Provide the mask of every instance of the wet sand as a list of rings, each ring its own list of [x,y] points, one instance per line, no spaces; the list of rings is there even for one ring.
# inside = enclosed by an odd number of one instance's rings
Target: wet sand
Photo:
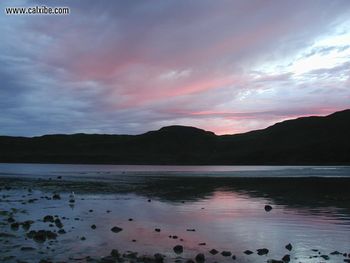
[[[17,178],[1,175],[0,180],[1,197],[0,204],[0,262],[84,262],[185,262],[189,260],[203,262],[202,253],[206,262],[266,262],[271,259],[295,262],[349,262],[350,241],[350,178],[216,178],[196,176],[191,177],[138,175],[130,176],[119,176],[111,180],[86,179],[83,175],[74,178],[64,175]]]

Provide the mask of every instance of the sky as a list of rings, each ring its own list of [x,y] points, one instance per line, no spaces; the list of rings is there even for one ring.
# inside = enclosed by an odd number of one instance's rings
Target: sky
[[[221,134],[234,134],[267,127],[283,120],[312,115],[326,115],[339,110],[350,108],[350,0],[281,0],[152,0],[119,1],[69,0],[36,1],[32,0],[1,0],[0,5],[0,135],[35,136],[46,134],[70,133],[138,134],[170,125],[182,125],[193,126]],[[70,15],[5,15],[5,7],[32,7],[37,6],[70,7]]]

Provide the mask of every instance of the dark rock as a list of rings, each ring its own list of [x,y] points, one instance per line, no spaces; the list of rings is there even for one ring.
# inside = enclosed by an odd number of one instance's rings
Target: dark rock
[[[286,254],[288,255],[283,256],[282,261],[285,262],[290,262],[290,255]]]
[[[88,211],[91,213],[94,211],[91,209]]]
[[[350,259],[345,259],[342,261],[349,263],[350,263]]]
[[[231,256],[233,254],[229,251],[222,251],[221,254],[222,256],[227,257]]]
[[[32,223],[33,225],[34,221],[30,220],[28,220],[26,221],[21,224],[23,229],[26,231],[28,231],[30,228]]]
[[[113,257],[116,258],[120,258],[120,254],[118,250],[116,249],[112,249],[111,253],[109,254]]]
[[[205,261],[205,257],[203,253],[200,253],[196,255],[195,260],[197,263],[201,263]]]
[[[234,255],[232,255],[232,259],[235,260],[236,260],[236,256]]]
[[[86,239],[86,237],[82,236],[80,239],[80,240],[85,241]]]
[[[331,255],[340,255],[343,254],[338,251],[334,251],[329,254]]]
[[[14,218],[12,217],[10,217],[7,219],[8,223],[11,223],[15,222]]]
[[[327,255],[323,255],[319,256],[321,257],[325,260],[329,260],[331,258]]]
[[[292,246],[290,243],[286,245],[285,248],[290,251],[291,251],[293,247]]]
[[[284,261],[280,260],[271,259],[267,260],[267,263],[284,263]]]
[[[112,228],[111,231],[115,233],[117,233],[123,230],[123,229],[116,226]]]
[[[187,231],[191,232],[195,232],[197,230],[193,229],[187,229]]]
[[[174,239],[178,239],[178,236],[175,235],[171,237]]]
[[[155,263],[163,263],[164,262],[164,258],[165,256],[159,253],[157,253],[154,255]]]
[[[92,229],[96,229],[96,225],[94,224],[92,225],[91,226]]]
[[[65,234],[67,232],[63,229],[59,229],[58,232],[60,234]]]
[[[200,243],[197,245],[201,246],[205,246],[207,244],[203,242],[204,243]]]
[[[173,251],[177,254],[179,254],[183,253],[183,246],[181,245],[176,245],[173,249]]]
[[[215,249],[211,249],[209,252],[210,254],[215,255],[219,253],[220,252]]]
[[[133,221],[133,219],[131,218],[129,218],[128,221]]]
[[[11,224],[11,229],[14,230],[18,230],[19,227],[19,223],[16,222]]]
[[[54,217],[50,215],[46,215],[43,219],[44,222],[49,222],[53,223],[54,221]]]
[[[61,221],[59,220],[61,219],[56,218],[54,222],[55,222],[56,227],[61,228],[63,228],[63,225]]]
[[[268,212],[272,210],[272,206],[268,205],[264,205],[266,206],[264,208],[266,212]]]
[[[61,198],[59,194],[54,194],[52,197],[53,200],[61,200]]]
[[[250,255],[254,253],[253,251],[247,250],[243,252],[247,255]]]
[[[266,255],[270,252],[269,251],[267,248],[263,248],[261,249],[257,249],[257,254],[260,255]]]
[[[162,230],[158,228],[155,229],[156,232],[160,232]]]

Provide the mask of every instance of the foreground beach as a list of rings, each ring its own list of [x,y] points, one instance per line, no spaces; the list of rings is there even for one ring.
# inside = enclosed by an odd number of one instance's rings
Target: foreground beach
[[[132,173],[124,172],[114,176],[111,172],[99,171],[92,176],[85,173],[53,173],[46,175],[18,175],[2,173],[0,177],[0,262],[192,262],[288,262],[350,262],[350,242],[350,178],[303,177],[297,178],[283,177],[245,178],[239,177],[196,175],[180,176],[165,172],[159,173]]]

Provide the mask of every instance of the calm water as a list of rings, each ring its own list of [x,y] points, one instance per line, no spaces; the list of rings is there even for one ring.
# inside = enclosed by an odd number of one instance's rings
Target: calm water
[[[322,258],[310,258],[310,256],[327,255],[336,250],[345,253],[350,253],[350,202],[349,195],[345,190],[350,184],[348,179],[338,177],[349,177],[349,167],[228,166],[125,166],[0,164],[0,184],[2,197],[0,203],[0,232],[15,235],[7,238],[0,237],[0,262],[15,262],[19,259],[29,262],[37,262],[43,258],[49,258],[56,261],[85,262],[86,255],[99,257],[108,255],[113,247],[123,251],[136,251],[140,254],[152,255],[159,252],[166,255],[166,261],[173,262],[177,258],[192,258],[199,252],[205,253],[208,262],[233,262],[230,257],[226,258],[219,254],[212,256],[208,250],[213,249],[230,251],[237,256],[237,262],[264,262],[271,258],[278,259],[290,253],[292,262],[324,262]],[[35,230],[43,229],[58,230],[41,220],[46,215],[58,215],[62,220],[66,234],[60,235],[54,242],[41,244],[25,238],[25,231],[21,228],[16,231],[11,229],[6,222],[8,215],[4,212],[10,212],[18,223],[29,219],[35,221],[31,228]],[[240,176],[263,177],[298,177],[280,181],[275,179],[266,183],[265,179],[242,181],[235,179]],[[344,255],[330,255],[329,262],[344,262]],[[327,177],[329,181],[305,180],[300,177],[313,176]],[[184,245],[184,253],[177,255],[171,249],[178,244]],[[260,248],[269,248],[268,256],[258,256],[255,250]],[[54,191],[60,193],[62,200],[49,200],[44,197],[51,197]],[[69,193],[75,192],[75,205],[69,205]],[[113,226],[120,226],[124,230],[117,234],[110,231]],[[264,210],[265,204],[269,204],[274,208],[269,213]],[[291,253],[284,246],[290,242],[293,246]],[[248,256],[243,253],[247,248],[255,253]],[[31,247],[36,250],[24,251],[20,247]],[[90,228],[92,224],[98,227],[94,230]],[[30,204],[29,199],[38,199]],[[154,228],[160,228],[161,232],[156,232]],[[87,240],[80,240],[83,235]],[[11,185],[11,189],[3,188]],[[28,187],[34,191],[28,192]],[[186,229],[196,229],[193,232]]]

